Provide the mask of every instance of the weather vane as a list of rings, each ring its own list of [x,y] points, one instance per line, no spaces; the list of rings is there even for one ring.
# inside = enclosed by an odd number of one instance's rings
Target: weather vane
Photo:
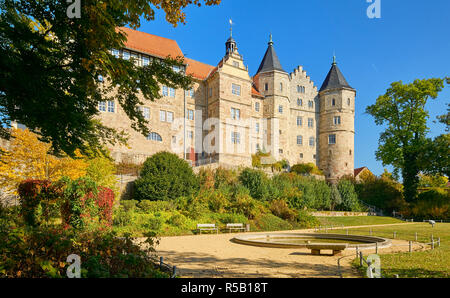
[[[232,32],[233,28],[232,27],[234,24],[231,18],[229,19],[230,27],[230,35],[232,38]]]

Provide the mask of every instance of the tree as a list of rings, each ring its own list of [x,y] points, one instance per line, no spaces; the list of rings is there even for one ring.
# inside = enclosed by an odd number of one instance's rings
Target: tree
[[[132,128],[148,136],[149,131],[148,123],[137,108],[141,103],[140,97],[152,101],[160,98],[160,84],[175,88],[189,89],[191,81],[190,77],[174,71],[172,66],[180,66],[184,63],[182,57],[169,57],[163,61],[154,60],[151,64],[145,67],[138,67],[131,61],[119,59],[111,54],[109,50],[122,48],[127,36],[118,28],[128,26],[137,29],[140,25],[141,17],[146,20],[155,20],[155,9],[162,9],[166,14],[166,20],[175,26],[186,21],[183,9],[192,4],[200,6],[202,1],[207,5],[217,5],[221,0],[173,0],[169,1],[153,0],[81,0],[81,18],[69,18],[67,14],[68,8],[66,1],[46,0],[0,0],[0,96],[0,137],[10,137],[8,129],[12,120],[25,125],[33,132],[39,135],[40,139],[51,144],[54,151],[74,156],[76,149],[80,149],[83,153],[88,146],[101,149],[103,144],[126,143],[127,137],[123,131],[117,131],[104,125],[97,120],[99,102],[116,100],[130,119]],[[100,76],[106,79],[103,84],[99,84]]]
[[[417,196],[417,189],[419,180],[418,175],[423,168],[423,159],[421,159],[421,155],[426,147],[426,135],[428,131],[427,122],[429,115],[425,108],[427,101],[430,97],[435,99],[444,86],[443,79],[433,78],[435,79],[417,80],[410,84],[403,84],[401,81],[392,83],[390,87],[385,94],[379,97],[374,105],[367,107],[366,112],[374,117],[376,125],[386,125],[387,127],[380,137],[378,150],[376,152],[377,159],[382,161],[384,165],[391,165],[395,168],[395,173],[401,172],[403,179],[405,201],[410,202],[415,200]]]
[[[166,152],[162,152],[154,155],[146,160],[141,171],[139,179],[135,181],[136,195],[138,200],[147,200],[156,201],[161,200],[165,201],[177,199],[181,197],[188,197],[196,191],[198,190],[199,186],[198,180],[189,164],[184,160],[174,154]]]
[[[52,144],[43,143],[39,141],[36,135],[28,130],[14,129],[12,132],[12,140],[9,148],[2,148],[4,152],[0,157],[1,160],[0,165],[0,187],[4,187],[8,191],[12,191],[16,193],[18,185],[23,181],[28,179],[57,181],[65,176],[73,179],[77,179],[85,175],[88,165],[79,152],[74,153],[78,157],[74,159],[69,157],[57,157],[48,153]]]

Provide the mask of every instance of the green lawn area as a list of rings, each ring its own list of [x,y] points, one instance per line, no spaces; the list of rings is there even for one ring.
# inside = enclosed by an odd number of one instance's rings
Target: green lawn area
[[[372,227],[373,235],[389,238],[393,237],[395,231],[398,239],[409,240],[415,241],[415,233],[418,232],[418,241],[423,243],[429,242],[432,234],[436,240],[441,238],[441,246],[431,250],[420,252],[381,255],[381,262],[382,276],[392,278],[397,275],[401,278],[450,278],[450,223],[439,223],[433,228],[427,223],[411,224],[387,227]],[[368,235],[370,231],[366,228],[361,229],[352,229],[350,234],[363,235]],[[354,265],[359,267],[359,261],[355,259]],[[361,272],[365,272],[365,268],[361,268]],[[344,230],[339,230],[335,232],[344,232]]]
[[[366,216],[346,217],[317,217],[320,222],[321,222],[322,226],[342,226],[340,225],[349,226],[373,225],[392,224],[403,223],[403,221],[390,217]]]

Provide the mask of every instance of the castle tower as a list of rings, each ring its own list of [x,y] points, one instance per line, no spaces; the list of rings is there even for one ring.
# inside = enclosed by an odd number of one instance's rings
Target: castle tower
[[[319,143],[319,167],[324,173],[328,181],[334,183],[341,177],[347,175],[353,175],[354,171],[354,148],[355,128],[354,124],[355,120],[355,104],[356,90],[350,87],[337,65],[335,56],[333,60],[332,66],[319,92],[320,104]]]
[[[288,137],[288,120],[290,115],[289,94],[290,87],[289,84],[289,75],[283,68],[275,51],[271,34],[266,52],[257,72],[254,79],[259,82],[259,90],[264,97],[264,109],[263,116],[266,120],[266,124],[264,128],[265,134],[265,141],[264,148],[277,160],[285,159],[288,153],[289,148]]]

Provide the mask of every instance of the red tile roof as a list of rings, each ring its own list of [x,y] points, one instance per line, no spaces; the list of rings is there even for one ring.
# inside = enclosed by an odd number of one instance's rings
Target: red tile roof
[[[203,63],[199,62],[195,60],[187,58],[185,58],[185,63],[187,64],[187,68],[186,72],[188,75],[192,75],[193,77],[201,80],[205,80],[214,69],[216,67]]]
[[[147,53],[153,56],[161,58],[167,58],[169,55],[173,58],[180,57],[184,57],[183,53],[175,40],[173,40],[150,34],[138,31],[125,27],[121,27],[117,29],[123,32],[127,35],[127,40],[124,47],[141,52]]]
[[[259,74],[258,74],[253,77],[252,96],[253,95],[260,97],[264,97],[263,96],[259,91]]]

